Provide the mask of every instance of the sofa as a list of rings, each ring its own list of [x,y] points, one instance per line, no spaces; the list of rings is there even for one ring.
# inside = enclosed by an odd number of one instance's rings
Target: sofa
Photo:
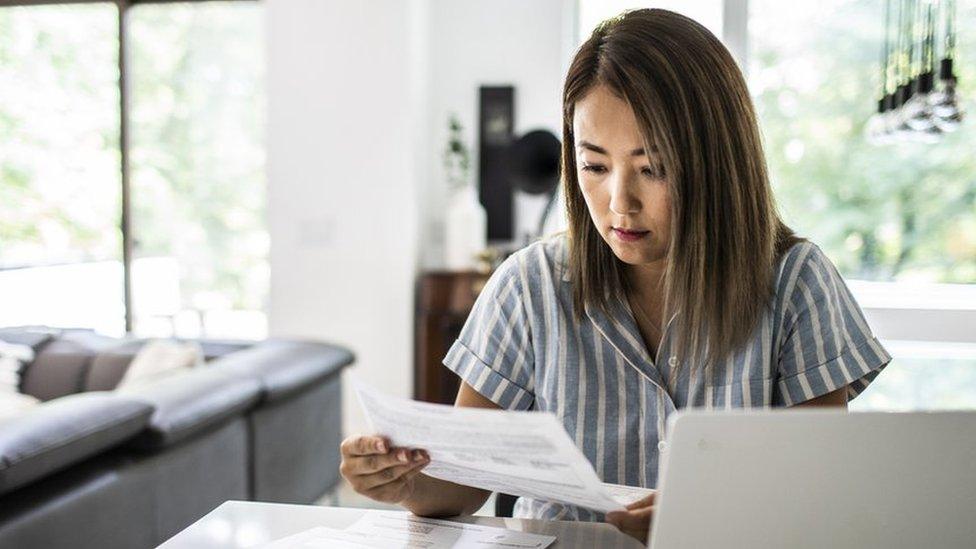
[[[0,422],[0,547],[5,548],[136,548],[157,546],[228,499],[311,504],[337,486],[341,428],[341,370],[353,362],[353,353],[337,345],[275,338],[257,343],[199,340],[206,361],[201,366],[123,391],[113,391],[144,341],[114,339],[82,330],[2,329],[0,340],[34,347],[36,356],[22,371],[21,391],[44,401],[16,418]]]

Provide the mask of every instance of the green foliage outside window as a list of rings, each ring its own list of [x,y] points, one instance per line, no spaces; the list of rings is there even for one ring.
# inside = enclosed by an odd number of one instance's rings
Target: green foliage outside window
[[[126,21],[130,189],[135,259],[155,257],[172,258],[179,267],[179,303],[172,303],[173,310],[264,310],[268,288],[268,238],[265,226],[265,160],[264,29],[263,6],[256,2],[207,2],[138,5],[128,9]],[[118,6],[107,3],[73,5],[0,7],[0,268],[121,260],[121,174],[119,132]],[[134,292],[153,293],[152,284],[135,277]]]
[[[781,211],[795,230],[822,246],[844,275],[854,279],[976,283],[976,94],[976,1],[958,1],[957,71],[968,117],[959,131],[945,135],[937,145],[912,142],[875,146],[864,139],[864,125],[876,107],[880,84],[880,53],[884,24],[884,3],[879,0],[832,0],[828,2],[782,2],[771,0],[751,0],[749,79],[766,145],[766,154]]]
[[[0,8],[0,268],[116,259],[121,256],[118,132],[119,121],[117,9],[110,4]]]

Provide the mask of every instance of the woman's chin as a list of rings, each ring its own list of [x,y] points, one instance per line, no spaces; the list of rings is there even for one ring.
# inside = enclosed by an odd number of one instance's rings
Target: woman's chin
[[[623,263],[631,265],[640,265],[650,263],[655,261],[654,255],[650,250],[629,246],[625,247],[621,246],[613,246],[612,250],[617,258]]]
[[[615,242],[609,246],[616,257],[622,262],[629,265],[645,265],[661,261],[666,259],[667,254],[666,250],[659,250],[651,243],[638,242],[632,243]]]

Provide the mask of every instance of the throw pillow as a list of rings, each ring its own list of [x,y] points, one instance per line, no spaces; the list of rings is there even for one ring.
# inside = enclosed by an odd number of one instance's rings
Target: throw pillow
[[[203,353],[198,343],[185,343],[169,340],[150,340],[140,349],[132,361],[116,388],[117,390],[153,382],[166,377],[187,371],[203,362]]]
[[[22,414],[39,403],[39,400],[32,396],[21,394],[19,390],[23,366],[34,359],[34,351],[30,346],[14,344],[0,341],[0,421]]]

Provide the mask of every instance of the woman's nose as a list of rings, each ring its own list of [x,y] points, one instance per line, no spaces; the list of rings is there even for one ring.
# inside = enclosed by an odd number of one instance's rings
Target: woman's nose
[[[609,207],[612,212],[618,215],[626,215],[636,213],[640,211],[641,205],[635,194],[632,191],[631,178],[625,174],[613,175],[609,189],[611,195],[610,200]]]

